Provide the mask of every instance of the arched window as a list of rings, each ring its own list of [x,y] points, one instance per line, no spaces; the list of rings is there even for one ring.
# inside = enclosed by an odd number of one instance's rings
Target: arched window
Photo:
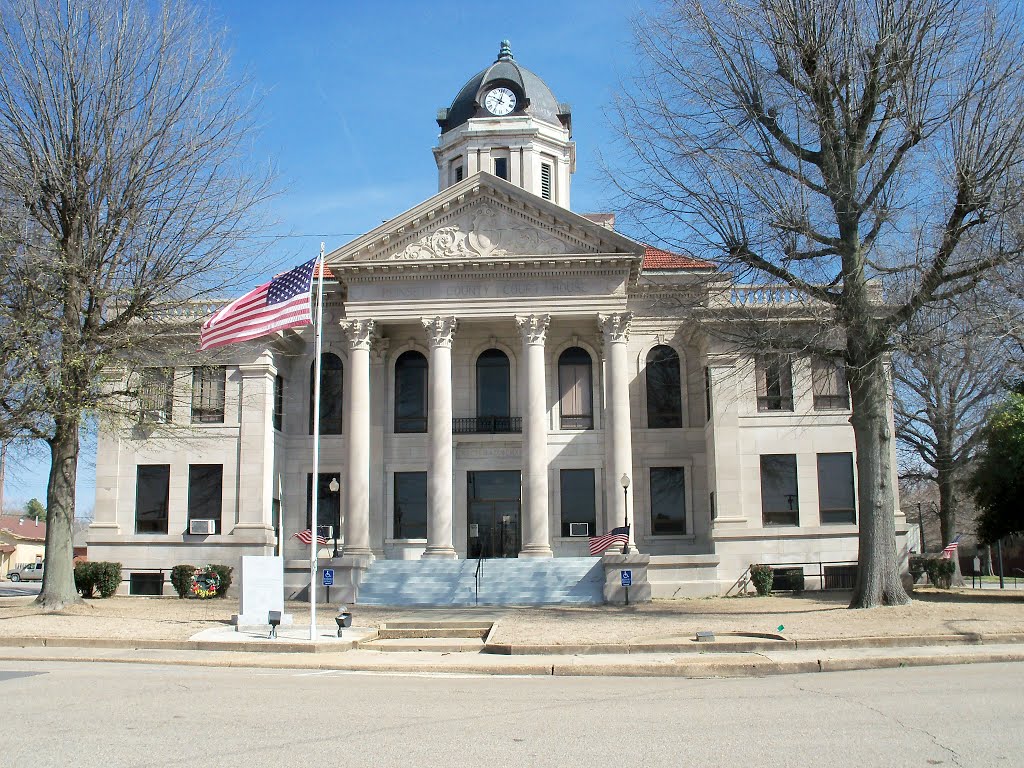
[[[493,417],[510,417],[510,365],[508,357],[503,351],[491,348],[481,353],[477,360],[476,366],[477,414],[478,418]]]
[[[575,430],[593,428],[592,392],[592,359],[585,349],[573,347],[563,351],[559,358],[558,366],[560,414],[560,429]]]
[[[646,383],[648,428],[678,428],[683,426],[682,415],[680,360],[678,354],[673,348],[666,345],[659,345],[649,351],[646,361]]]
[[[321,354],[320,399],[320,435],[337,435],[342,433],[343,391],[344,374],[342,360],[336,355],[330,352]],[[309,433],[313,433],[314,420],[315,361],[311,363],[310,376],[309,421]]]
[[[418,433],[427,431],[427,381],[428,365],[427,360],[422,353],[410,350],[399,356],[395,366],[395,418],[394,431],[400,433]]]

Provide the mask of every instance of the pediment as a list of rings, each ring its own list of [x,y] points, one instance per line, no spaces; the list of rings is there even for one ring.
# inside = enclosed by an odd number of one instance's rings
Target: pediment
[[[483,174],[477,174],[330,254],[328,263],[383,261],[448,261],[620,253],[635,254],[637,246],[633,241],[499,179]]]

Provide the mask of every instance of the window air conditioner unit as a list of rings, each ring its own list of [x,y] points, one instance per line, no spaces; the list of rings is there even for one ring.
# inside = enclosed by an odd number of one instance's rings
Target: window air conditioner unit
[[[589,523],[585,522],[570,522],[570,537],[585,537],[589,535]]]
[[[147,409],[142,412],[142,421],[150,423],[167,423],[168,421],[166,411],[163,409]]]
[[[215,520],[209,519],[194,519],[189,521],[189,533],[195,535],[209,535],[215,533]]]

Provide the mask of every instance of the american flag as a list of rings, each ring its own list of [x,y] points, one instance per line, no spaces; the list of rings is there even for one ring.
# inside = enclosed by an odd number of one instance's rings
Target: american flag
[[[957,535],[953,541],[945,547],[941,554],[941,559],[949,559],[955,557],[957,554],[959,540],[962,535]]]
[[[309,546],[312,541],[312,533],[311,528],[292,534],[292,538],[297,538],[305,545]],[[317,543],[322,546],[328,546],[328,539],[320,535],[317,535]]]
[[[314,259],[278,276],[230,303],[204,322],[201,331],[200,351],[232,343],[245,341],[267,335],[280,330],[308,325],[312,322],[311,295],[313,276],[318,259]]]
[[[625,526],[615,528],[608,533],[602,536],[595,536],[589,537],[589,551],[592,556],[600,555],[611,547],[616,544],[624,547],[628,541],[629,531],[629,526]]]

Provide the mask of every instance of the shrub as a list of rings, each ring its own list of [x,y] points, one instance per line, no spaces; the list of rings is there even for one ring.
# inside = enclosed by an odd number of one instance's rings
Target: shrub
[[[189,595],[193,574],[195,570],[195,566],[190,564],[181,564],[174,566],[171,570],[170,579],[173,587],[179,598],[185,598]]]
[[[95,567],[98,563],[86,561],[77,563],[74,567],[74,577],[76,590],[81,594],[83,598],[91,598],[94,596],[95,582]]]
[[[773,572],[770,566],[762,564],[751,564],[749,570],[751,578],[758,595],[763,596],[770,595],[772,590]]]
[[[80,562],[75,566],[74,575],[76,588],[84,598],[93,598],[97,591],[100,598],[109,598],[115,594],[120,585],[122,576],[120,563],[99,561],[101,562]]]
[[[217,594],[218,597],[226,597],[228,589],[232,582],[232,577],[233,567],[220,564],[209,564],[207,569],[215,572],[219,578],[219,584]]]
[[[925,569],[931,582],[935,587],[943,589],[948,589],[951,584],[952,578],[955,572],[955,563],[952,558],[930,558],[925,564]]]
[[[784,590],[789,590],[795,592],[803,592],[805,585],[805,576],[802,568],[794,568],[790,569],[784,569],[781,573],[777,573],[779,589]],[[773,589],[775,581],[773,578]]]
[[[926,565],[928,558],[922,555],[911,555],[909,559],[909,570],[912,580],[916,583],[926,571]]]

